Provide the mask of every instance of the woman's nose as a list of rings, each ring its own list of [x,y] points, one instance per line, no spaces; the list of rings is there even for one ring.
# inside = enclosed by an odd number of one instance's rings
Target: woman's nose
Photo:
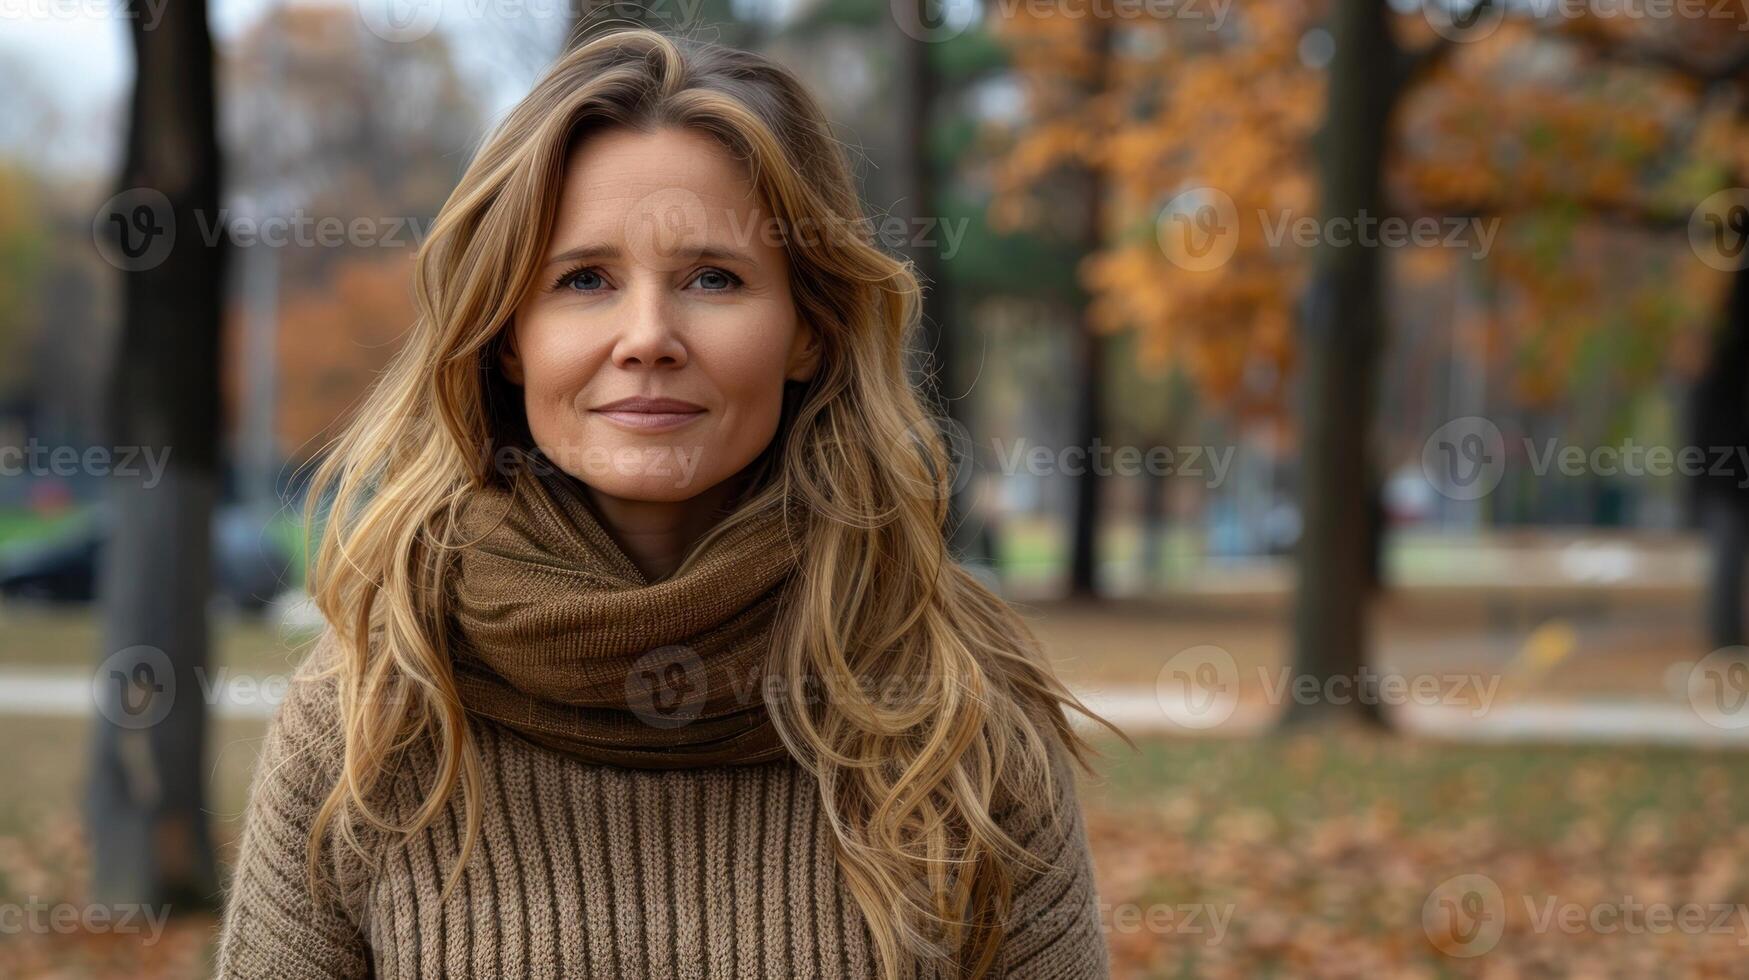
[[[678,367],[686,364],[687,354],[677,319],[678,312],[665,285],[643,282],[632,285],[613,353],[614,363],[620,367]]]

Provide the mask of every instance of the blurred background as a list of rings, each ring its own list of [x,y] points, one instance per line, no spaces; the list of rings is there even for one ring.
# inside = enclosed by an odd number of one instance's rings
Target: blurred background
[[[959,553],[1028,616],[1076,692],[1135,738],[1139,752],[1102,735],[1107,759],[1082,788],[1116,977],[1740,976],[1749,940],[1749,650],[1744,644],[1749,465],[1749,11],[1717,0],[823,0],[417,0],[9,1],[0,9],[0,480],[0,976],[207,976],[217,904],[262,729],[317,619],[304,598],[300,478],[411,324],[410,258],[480,137],[583,26],[632,22],[764,51],[808,80],[848,143],[882,244],[914,260],[929,289],[918,360],[959,463],[952,538]]]

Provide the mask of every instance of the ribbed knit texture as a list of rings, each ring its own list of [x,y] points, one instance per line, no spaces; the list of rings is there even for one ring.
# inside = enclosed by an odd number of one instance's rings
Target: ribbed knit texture
[[[314,903],[305,886],[305,847],[312,819],[339,767],[335,681],[294,680],[268,731],[243,819],[238,860],[226,894],[217,973],[220,978],[449,977],[685,978],[871,978],[879,975],[861,910],[840,882],[830,834],[813,779],[793,761],[682,770],[636,770],[586,763],[529,742],[508,729],[481,718],[472,723],[485,768],[482,828],[461,883],[443,906],[437,897],[458,850],[465,819],[458,793],[442,818],[367,872],[337,842],[327,849],[330,873],[360,886],[343,902]],[[1050,874],[1016,868],[1015,912],[995,976],[1060,980],[1110,976],[1090,853],[1067,756],[1058,754],[1057,827],[1033,807],[998,816],[1005,828],[1053,864]],[[390,814],[411,814],[416,788],[432,782],[432,759],[412,752],[395,787]]]

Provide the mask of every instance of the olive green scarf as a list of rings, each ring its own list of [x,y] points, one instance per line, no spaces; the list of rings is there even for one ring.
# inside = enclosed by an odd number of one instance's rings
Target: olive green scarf
[[[760,763],[787,756],[760,698],[778,606],[798,564],[779,508],[767,508],[739,526],[701,540],[674,575],[651,583],[605,529],[579,481],[539,458],[534,466],[519,470],[510,487],[474,491],[457,518],[461,548],[451,580],[455,676],[465,710],[500,723],[538,743],[593,763],[652,770]]]

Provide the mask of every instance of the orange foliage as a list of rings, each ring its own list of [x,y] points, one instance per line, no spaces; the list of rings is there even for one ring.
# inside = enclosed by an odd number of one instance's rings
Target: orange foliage
[[[1092,322],[1102,332],[1135,327],[1145,372],[1179,367],[1217,399],[1237,399],[1248,367],[1261,359],[1283,374],[1291,362],[1291,309],[1305,270],[1291,248],[1273,247],[1255,216],[1265,212],[1310,214],[1314,193],[1306,146],[1320,116],[1322,76],[1299,61],[1297,46],[1317,10],[1307,3],[1272,3],[1245,7],[1243,31],[1212,31],[1205,20],[1112,21],[1111,59],[1102,72],[1094,61],[1088,19],[1048,15],[1001,18],[996,26],[1027,86],[1031,120],[1012,136],[1012,147],[997,170],[992,223],[1007,229],[1024,225],[1041,178],[1064,166],[1093,167],[1105,180],[1107,245],[1082,265],[1083,282],[1093,295]],[[1155,224],[1173,197],[1200,188],[1214,188],[1231,199],[1240,223],[1232,259],[1207,270],[1173,262],[1158,239],[1177,230]],[[1100,77],[1110,80],[1107,90],[1092,95],[1088,87]]]
[[[1386,173],[1388,199],[1401,217],[1479,216],[1500,219],[1499,233],[1478,271],[1470,254],[1435,248],[1392,268],[1414,275],[1478,279],[1485,294],[1475,348],[1511,361],[1521,397],[1545,401],[1563,392],[1575,362],[1606,350],[1621,361],[1611,369],[1643,382],[1663,366],[1655,355],[1692,346],[1684,337],[1711,325],[1724,276],[1692,260],[1681,227],[1700,198],[1749,174],[1749,128],[1739,103],[1696,81],[1696,74],[1749,45],[1749,35],[1707,23],[1637,18],[1532,18],[1513,14],[1485,39],[1455,44],[1407,89],[1398,105]],[[1319,216],[1312,139],[1322,119],[1324,75],[1313,52],[1327,4],[1310,0],[1261,0],[1232,8],[1221,31],[1195,18],[1113,19],[1109,60],[1101,66],[1090,20],[1038,5],[1015,5],[1015,15],[992,20],[1028,93],[1028,113],[996,169],[991,223],[1005,230],[1037,223],[1044,178],[1064,167],[1090,167],[1106,181],[1105,242],[1081,267],[1096,330],[1135,329],[1145,369],[1182,368],[1210,398],[1242,408],[1268,402],[1251,379],[1285,379],[1293,361],[1295,306],[1309,271],[1311,250],[1271,235],[1283,222]],[[1203,268],[1178,260],[1168,239],[1193,223],[1164,209],[1188,190],[1200,201],[1229,200],[1231,257]],[[1400,43],[1413,54],[1443,43],[1418,15],[1395,21]]]
[[[411,289],[411,250],[404,254],[343,259],[335,265],[324,286],[283,297],[278,310],[276,424],[280,447],[294,463],[306,460],[317,451],[398,348],[415,315]],[[233,405],[242,380],[241,315],[234,310],[228,322],[230,362],[226,390]]]

